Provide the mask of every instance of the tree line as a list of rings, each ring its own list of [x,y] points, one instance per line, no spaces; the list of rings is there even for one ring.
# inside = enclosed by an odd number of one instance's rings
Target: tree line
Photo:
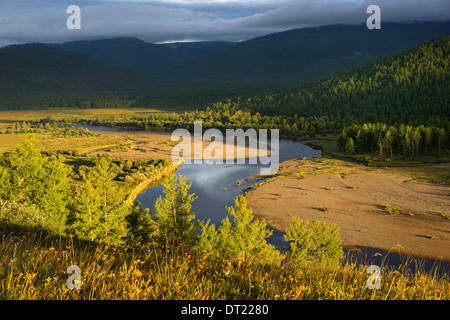
[[[378,153],[381,160],[385,158],[393,159],[397,155],[414,160],[419,159],[420,156],[426,156],[432,154],[436,155],[440,159],[444,150],[448,147],[448,138],[447,134],[448,130],[435,126],[414,126],[401,124],[399,125],[388,125],[384,123],[369,123],[361,125],[354,125],[344,128],[338,139],[338,144],[341,150],[351,154]]]

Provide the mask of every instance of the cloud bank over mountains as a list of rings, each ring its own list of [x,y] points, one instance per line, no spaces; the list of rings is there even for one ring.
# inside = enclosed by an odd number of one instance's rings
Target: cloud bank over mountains
[[[411,0],[287,0],[270,1],[266,0],[147,0],[116,1],[97,0],[63,0],[59,1],[39,0],[31,2],[27,0],[0,0],[0,46],[17,43],[38,42],[62,42],[74,40],[95,39],[122,36],[136,37],[149,42],[221,40],[240,41],[275,32],[298,28],[334,24],[363,24],[369,16],[366,12],[367,7],[374,4],[380,6],[382,22],[399,22],[447,20],[450,9],[450,0],[431,0],[427,1]],[[65,24],[69,15],[65,12],[69,5],[78,5],[81,9],[81,30],[68,30]]]

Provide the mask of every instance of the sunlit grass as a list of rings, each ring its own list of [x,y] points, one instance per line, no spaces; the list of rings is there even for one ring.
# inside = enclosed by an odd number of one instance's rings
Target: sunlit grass
[[[55,151],[72,151],[80,153],[80,154],[106,148],[114,148],[128,143],[128,139],[126,137],[116,136],[94,136],[96,135],[79,137],[58,137],[50,133],[35,133],[34,136],[40,149],[48,152]],[[19,145],[30,135],[27,133],[14,133],[12,134],[0,134],[0,153],[13,151]]]
[[[119,108],[115,109],[109,108],[87,109],[65,108],[49,108],[51,109],[39,110],[30,110],[0,111],[0,122],[5,122],[5,123],[17,121],[27,121],[40,120],[49,117],[53,120],[70,119],[70,118],[83,117],[83,119],[88,119],[89,117],[112,116],[130,115],[160,112],[167,112],[167,109],[163,110],[152,108],[133,108],[127,109]]]
[[[245,262],[213,259],[194,250],[170,247],[166,250],[159,246],[146,245],[138,248],[98,245],[90,243],[84,243],[68,238],[50,238],[42,239],[37,235],[28,234],[23,236],[3,235],[0,244],[0,299],[204,299],[340,299],[437,299],[448,300],[450,296],[450,286],[448,280],[425,273],[411,275],[399,268],[394,270],[381,267],[381,289],[368,289],[367,282],[370,276],[367,272],[367,266],[350,263],[336,266],[316,265],[312,267],[308,265],[292,267],[288,264],[262,265]],[[78,265],[81,270],[81,289],[67,289],[67,282],[69,275],[65,273],[69,265]]]

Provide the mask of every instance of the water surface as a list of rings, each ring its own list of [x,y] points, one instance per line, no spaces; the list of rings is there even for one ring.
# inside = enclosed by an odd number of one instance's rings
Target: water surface
[[[234,199],[247,188],[262,181],[258,178],[247,182],[243,182],[238,187],[236,184],[247,178],[260,173],[261,164],[250,165],[247,160],[247,164],[215,164],[209,165],[204,163],[200,164],[184,164],[179,167],[176,174],[184,176],[188,178],[191,184],[190,193],[194,193],[198,197],[192,204],[192,210],[195,214],[197,219],[204,220],[209,220],[218,226],[227,215],[226,206],[234,206]],[[301,143],[302,142],[281,139],[279,145],[279,159],[280,163],[291,159],[316,157],[321,155],[321,151],[313,149]],[[156,199],[163,194],[163,186],[156,187],[147,189],[145,193],[139,195],[137,198],[141,203],[143,207],[153,210]],[[286,244],[283,239],[281,232],[272,229],[273,233],[268,242],[280,247]]]

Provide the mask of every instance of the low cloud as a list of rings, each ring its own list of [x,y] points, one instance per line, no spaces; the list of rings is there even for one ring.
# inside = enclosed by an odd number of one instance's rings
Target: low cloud
[[[122,36],[134,36],[150,42],[158,42],[189,39],[198,40],[220,40],[239,41],[274,32],[303,27],[333,24],[362,24],[367,19],[366,8],[373,4],[380,6],[382,13],[382,22],[397,22],[439,20],[446,20],[450,5],[449,0],[411,1],[379,0],[292,0],[276,1],[258,0],[236,1],[198,1],[176,0],[146,1],[142,0],[128,1],[78,0],[49,1],[45,0],[33,1],[17,0],[1,0],[0,15],[0,45],[30,42],[60,42],[83,39],[91,39]],[[68,30],[66,26],[67,14],[66,9],[71,3],[81,7],[81,30]]]

